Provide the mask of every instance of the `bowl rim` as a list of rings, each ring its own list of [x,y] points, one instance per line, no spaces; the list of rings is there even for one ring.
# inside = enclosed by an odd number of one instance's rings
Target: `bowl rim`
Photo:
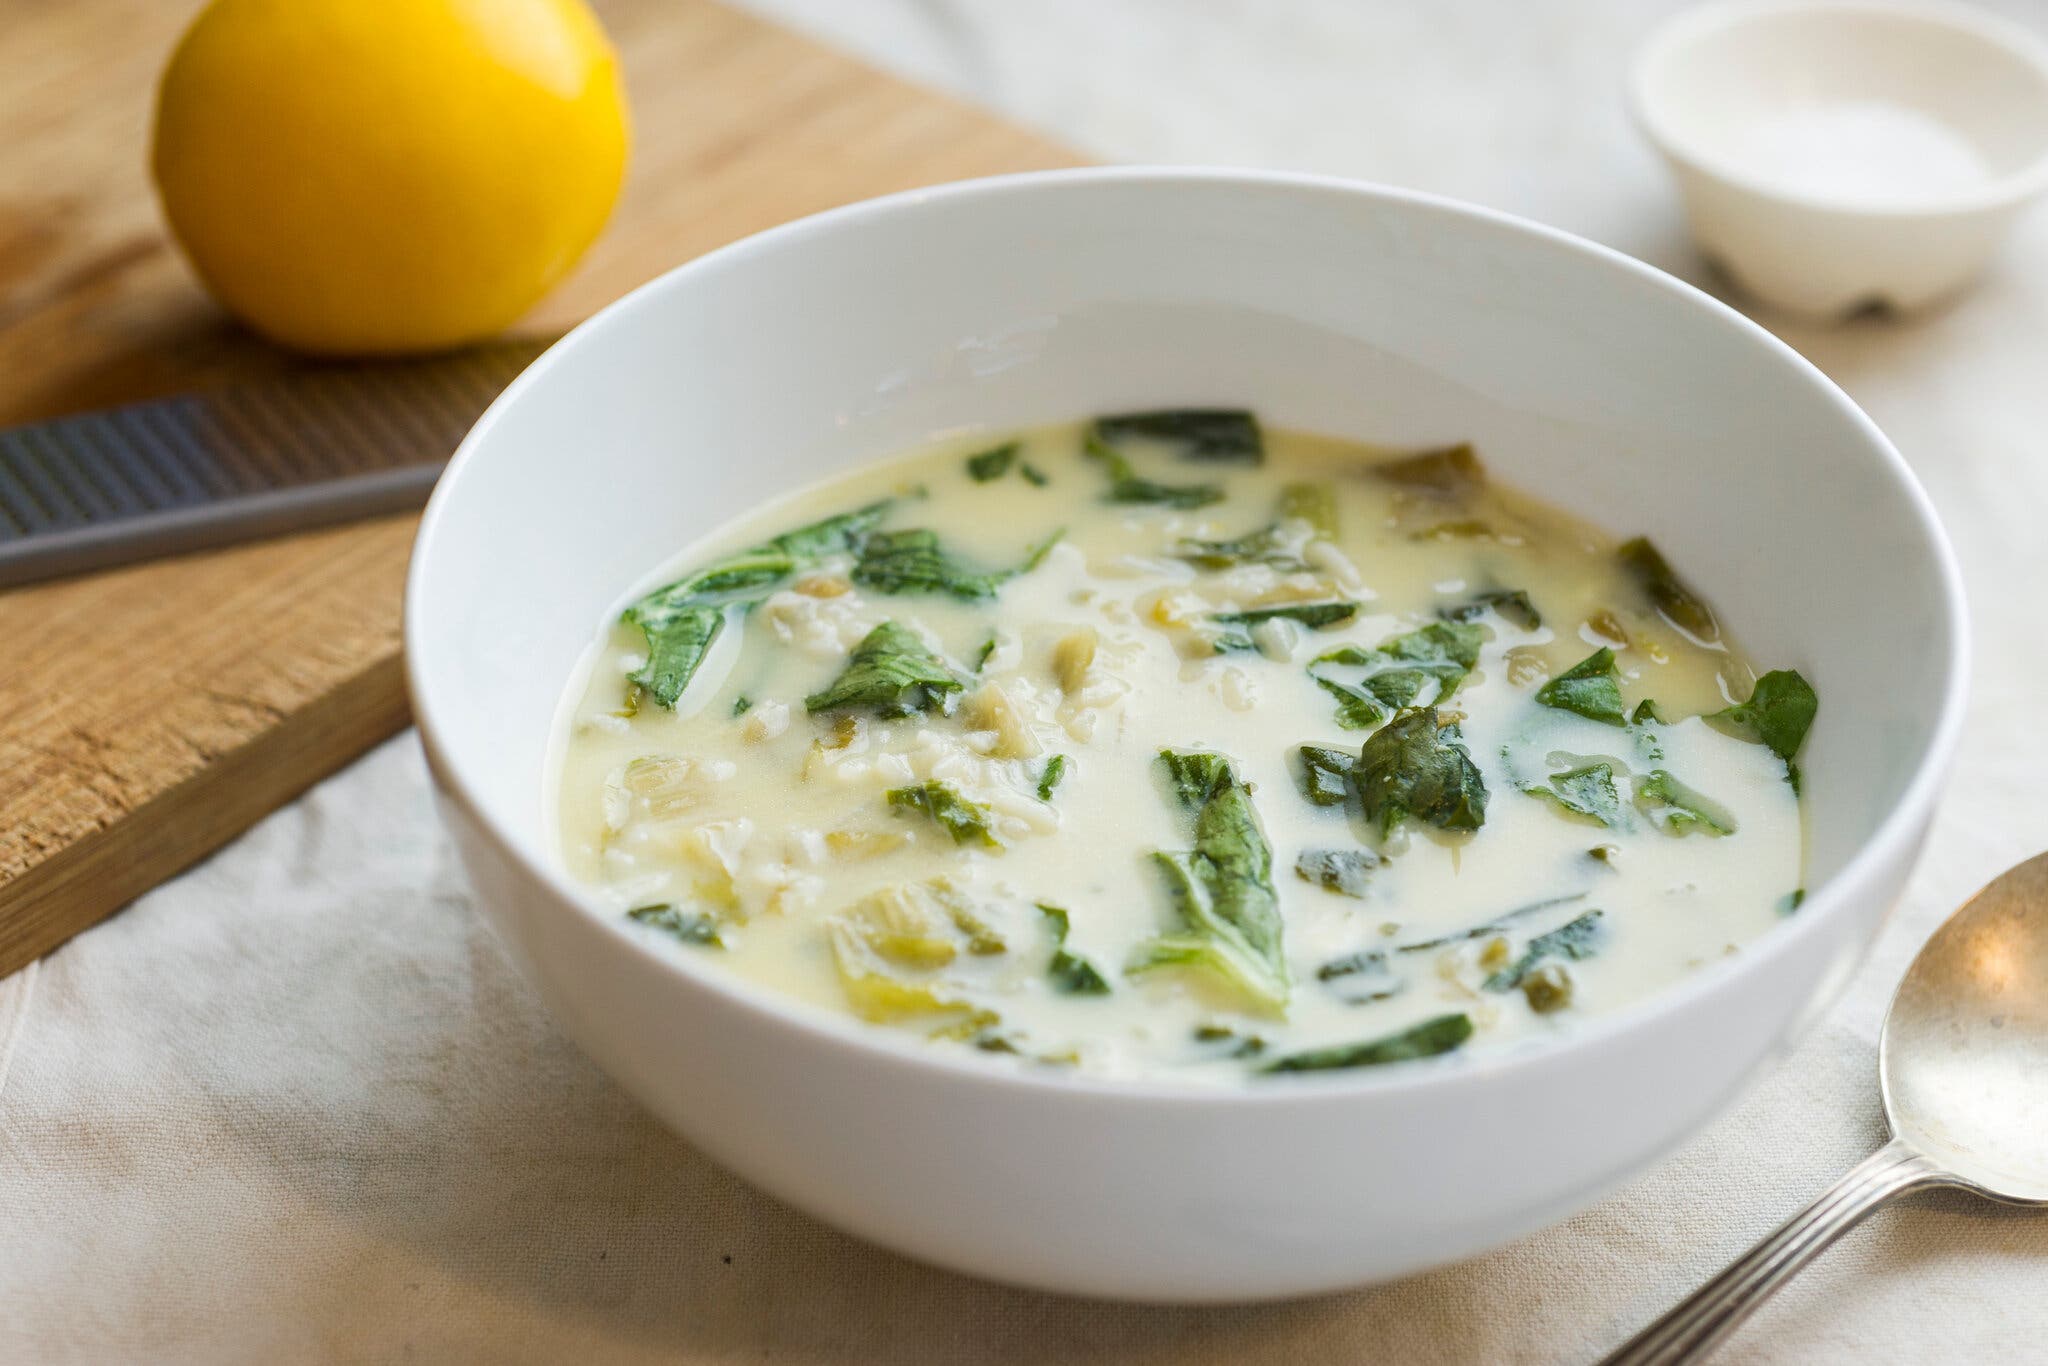
[[[1636,126],[1659,153],[1685,168],[1762,200],[1848,217],[1892,221],[1982,214],[2012,208],[2048,188],[2048,128],[2043,131],[2041,150],[2027,163],[1971,189],[1908,200],[1859,203],[1764,181],[1733,160],[1705,151],[1666,117],[1659,78],[1687,46],[1715,33],[1795,15],[1831,15],[1846,21],[1907,21],[1966,35],[2030,65],[2044,92],[2048,94],[2048,41],[2005,17],[1946,0],[1709,0],[1663,20],[1637,47],[1628,64],[1627,103]]]
[[[1685,1011],[1820,934],[1879,869],[1881,848],[1914,841],[1942,786],[1960,735],[1968,692],[1970,628],[1957,559],[1924,488],[1883,432],[1839,387],[1785,342],[1723,302],[1655,267],[1603,245],[1518,216],[1432,194],[1335,176],[1232,168],[1139,165],[1034,171],[951,182],[859,201],[785,223],[727,244],[653,277],[597,311],[550,346],[492,402],[460,444],[433,490],[415,538],[404,595],[403,638],[407,692],[426,758],[443,794],[518,872],[618,944],[690,990],[708,990],[765,1025],[792,1029],[851,1065],[901,1067],[982,1087],[1031,1090],[1062,1099],[1135,1104],[1283,1106],[1458,1087],[1508,1069],[1554,1063]],[[1267,1077],[1245,1087],[1163,1077],[1113,1078],[1013,1067],[939,1048],[797,1001],[777,999],[766,989],[664,949],[622,918],[600,915],[551,854],[503,831],[478,799],[457,758],[440,742],[431,683],[421,674],[418,633],[442,526],[465,478],[525,390],[543,383],[562,355],[629,315],[655,308],[696,277],[852,223],[909,214],[963,200],[1077,192],[1099,185],[1229,185],[1246,190],[1372,201],[1476,222],[1593,260],[1688,302],[1800,372],[1868,443],[1905,498],[1933,560],[1950,641],[1940,710],[1901,795],[1838,872],[1808,892],[1798,915],[1769,929],[1738,954],[1721,958],[1629,1004],[1552,1035],[1473,1055],[1459,1052],[1393,1067]]]

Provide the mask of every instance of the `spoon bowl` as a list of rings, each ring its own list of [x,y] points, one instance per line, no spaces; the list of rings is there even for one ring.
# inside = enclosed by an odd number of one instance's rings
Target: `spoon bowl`
[[[1905,975],[1889,1010],[1880,1045],[1880,1075],[1886,1112],[1896,1139],[1987,1197],[2018,1203],[2048,1203],[2048,853],[2014,867],[1958,910],[1925,945]]]
[[[1892,999],[1880,1041],[1880,1079],[1892,1140],[1730,1267],[1607,1357],[1599,1366],[1671,1366],[1704,1357],[1809,1260],[1891,1198],[1918,1189],[1948,1185],[2013,1205],[2048,1205],[2048,853],[2011,868],[1956,911],[1922,947]]]

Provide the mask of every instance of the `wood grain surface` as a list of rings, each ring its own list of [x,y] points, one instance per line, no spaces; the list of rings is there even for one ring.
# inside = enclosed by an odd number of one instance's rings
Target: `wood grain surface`
[[[407,722],[399,657],[400,594],[414,519],[404,516],[0,593],[0,976],[42,955],[194,861]],[[168,245],[144,171],[153,79],[196,4],[191,0],[9,0],[0,29],[0,425],[272,373],[291,362],[219,314]],[[625,63],[635,125],[634,161],[617,217],[579,271],[520,330],[556,332],[653,274],[736,237],[838,203],[941,180],[1071,163],[1071,156],[1028,134],[704,0],[598,0]]]

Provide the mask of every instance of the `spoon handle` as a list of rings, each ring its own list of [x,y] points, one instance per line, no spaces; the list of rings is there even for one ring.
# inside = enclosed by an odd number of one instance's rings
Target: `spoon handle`
[[[1893,1139],[1724,1271],[1606,1357],[1597,1366],[1671,1366],[1704,1358],[1801,1267],[1890,1198],[1918,1188],[1949,1183],[1953,1180],[1925,1158]]]

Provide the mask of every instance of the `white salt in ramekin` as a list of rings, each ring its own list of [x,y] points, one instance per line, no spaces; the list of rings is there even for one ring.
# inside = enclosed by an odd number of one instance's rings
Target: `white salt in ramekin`
[[[1630,97],[1639,124],[1673,169],[1699,245],[1746,291],[1775,306],[1810,316],[1834,316],[1876,303],[1909,310],[1953,293],[1981,273],[2024,206],[2048,184],[2048,43],[2016,24],[1964,7],[1860,0],[1736,0],[1691,8],[1656,31],[1633,62]],[[1967,184],[1914,190],[1907,175],[1894,195],[1851,194],[1825,176],[1795,183],[1760,162],[1760,126],[1832,108],[1873,105],[1932,122],[1980,159],[1984,173]]]

